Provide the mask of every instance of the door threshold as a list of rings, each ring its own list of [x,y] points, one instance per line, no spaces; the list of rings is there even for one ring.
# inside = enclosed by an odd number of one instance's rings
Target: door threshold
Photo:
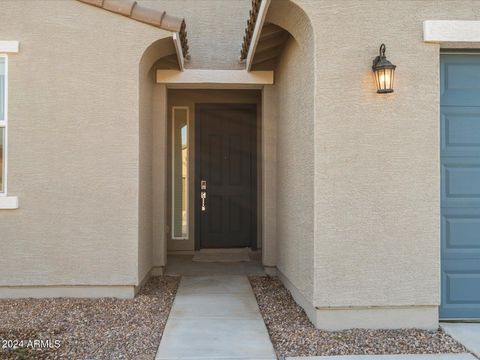
[[[211,254],[220,253],[238,253],[249,252],[252,250],[251,249],[247,247],[243,247],[241,248],[203,248],[199,250],[198,251],[202,253],[213,253]]]

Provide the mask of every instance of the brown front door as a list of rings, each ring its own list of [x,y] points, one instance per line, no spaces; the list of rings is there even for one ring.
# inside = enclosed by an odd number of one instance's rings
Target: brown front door
[[[197,104],[195,112],[196,152],[196,178],[195,182],[196,190],[196,248],[215,248],[256,247],[256,105],[246,104]]]

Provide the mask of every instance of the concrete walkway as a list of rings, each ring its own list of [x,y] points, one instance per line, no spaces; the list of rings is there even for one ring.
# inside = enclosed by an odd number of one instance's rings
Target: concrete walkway
[[[275,360],[276,356],[248,279],[243,275],[234,275],[226,276],[217,275],[213,276],[183,276],[156,356],[156,360],[195,360],[199,359],[224,360]]]
[[[328,356],[306,357],[287,357],[286,360],[477,360],[474,356],[470,354],[465,353],[463,354],[433,354],[415,355],[411,354],[397,355],[357,355],[335,356]]]
[[[480,323],[441,323],[441,327],[445,332],[451,336],[456,340],[465,346],[465,348],[480,358]]]

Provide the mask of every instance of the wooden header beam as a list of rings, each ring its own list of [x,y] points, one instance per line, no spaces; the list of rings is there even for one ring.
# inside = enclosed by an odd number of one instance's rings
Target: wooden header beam
[[[215,85],[220,86],[225,85],[234,86],[245,86],[272,85],[274,82],[274,71],[251,71],[249,72],[245,70],[216,70],[194,69],[188,69],[183,71],[158,69],[156,73],[156,81],[158,84],[175,85],[193,85],[198,87],[200,85],[213,86]]]

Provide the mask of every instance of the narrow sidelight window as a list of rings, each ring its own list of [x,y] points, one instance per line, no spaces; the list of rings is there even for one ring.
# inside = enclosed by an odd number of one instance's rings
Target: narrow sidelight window
[[[6,152],[7,130],[7,57],[4,55],[0,55],[0,194],[6,194]]]
[[[189,143],[188,139],[189,133],[189,111],[188,107],[173,107],[172,112],[172,127],[173,131],[172,148],[172,239],[188,239],[188,178],[189,156],[188,157]]]

